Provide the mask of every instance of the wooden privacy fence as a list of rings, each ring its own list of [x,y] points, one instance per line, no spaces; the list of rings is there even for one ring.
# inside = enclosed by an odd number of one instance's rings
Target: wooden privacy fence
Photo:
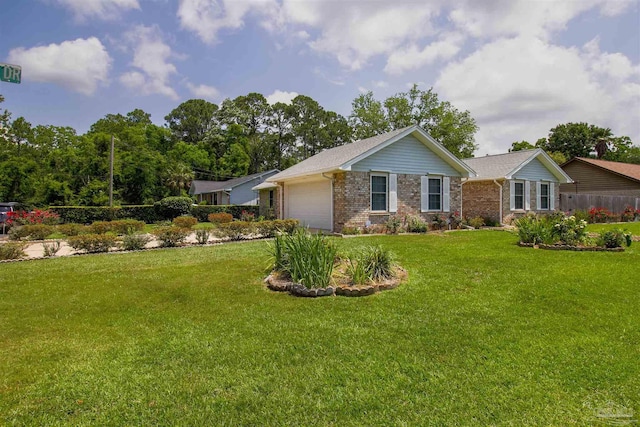
[[[567,212],[571,212],[577,210],[588,210],[594,207],[601,208],[605,208],[610,211],[618,214],[622,213],[627,206],[631,206],[636,209],[640,209],[640,197],[630,196],[604,195],[588,194],[560,193],[560,210]]]

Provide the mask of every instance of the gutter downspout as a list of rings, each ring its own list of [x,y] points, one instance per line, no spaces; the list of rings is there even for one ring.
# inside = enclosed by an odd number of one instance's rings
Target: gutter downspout
[[[499,206],[500,206],[499,223],[501,225],[503,225],[503,186],[494,179],[493,182],[494,183],[499,187],[500,191]]]
[[[279,183],[276,183],[276,184],[278,191],[278,204],[279,202],[278,211],[278,219],[284,219],[284,212],[283,199],[284,185]]]
[[[322,177],[331,181],[331,202],[330,206],[331,224],[331,230],[329,231],[333,232],[334,230],[334,221],[335,223],[334,216],[334,184],[335,180],[332,174],[331,178],[325,175],[324,171],[321,175]]]

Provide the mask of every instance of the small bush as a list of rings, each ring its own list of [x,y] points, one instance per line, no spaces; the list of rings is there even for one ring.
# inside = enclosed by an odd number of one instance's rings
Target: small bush
[[[362,231],[359,227],[349,226],[344,226],[342,230],[342,234],[345,235],[358,235],[362,233]]]
[[[95,234],[104,234],[112,230],[112,222],[110,221],[94,221],[89,227],[90,233]]]
[[[621,247],[626,243],[629,247],[631,244],[631,234],[624,231],[624,230],[617,228],[605,232],[601,234],[597,242],[598,246],[603,246],[607,248],[617,248]]]
[[[562,243],[568,245],[574,245],[584,243],[587,236],[586,225],[588,224],[583,220],[579,220],[574,216],[564,216],[563,213],[561,219],[555,219],[553,226],[553,235]]]
[[[447,219],[444,215],[438,214],[432,216],[432,225],[433,229],[438,230],[443,230],[447,225]]]
[[[244,239],[255,231],[254,224],[250,222],[236,221],[233,222],[220,224],[214,231],[216,235],[221,238],[227,238],[232,241]]]
[[[485,225],[484,219],[481,217],[474,217],[472,218],[467,220],[468,225],[474,229],[478,229]],[[517,224],[518,220],[516,220]]]
[[[282,220],[274,220],[273,223],[278,232],[288,234],[293,234],[299,227],[299,221],[296,219],[284,219]]]
[[[210,237],[210,233],[209,230],[205,229],[200,229],[196,230],[195,235],[197,243],[203,245],[208,243]]]
[[[190,229],[198,223],[198,221],[195,217],[188,215],[182,215],[184,216],[180,216],[173,219],[173,225],[177,227]]]
[[[244,210],[241,213],[240,217],[240,221],[251,222],[255,220],[255,214],[256,213]]]
[[[428,224],[420,217],[411,215],[406,217],[406,231],[413,233],[424,233],[428,231]]]
[[[160,247],[174,247],[179,245],[183,243],[191,232],[192,230],[173,226],[162,226],[164,227],[159,227],[154,230],[153,233],[157,238],[160,242]]]
[[[394,257],[392,253],[387,249],[379,245],[365,248],[360,255],[359,262],[363,264],[366,274],[373,280],[378,281],[388,279],[393,277]]]
[[[50,257],[55,256],[60,249],[61,245],[59,241],[54,241],[56,242],[44,243],[43,244],[43,256],[46,257]]]
[[[56,229],[61,233],[68,237],[72,236],[76,236],[83,233],[88,231],[87,227],[83,225],[75,223],[69,223],[67,224],[61,224],[56,226]]]
[[[10,240],[18,241],[26,239],[29,235],[29,229],[24,226],[13,226],[9,231],[8,236]]]
[[[88,253],[108,252],[113,247],[117,245],[117,240],[115,236],[107,234],[80,234],[82,235],[72,236],[67,239],[67,244],[77,251],[84,251]]]
[[[359,260],[350,258],[347,261],[347,274],[351,279],[352,283],[357,286],[365,285],[370,282],[371,279],[367,273],[365,269],[365,264]]]
[[[23,225],[23,232],[26,233],[31,240],[44,240],[55,231],[54,227],[50,225],[41,224]]]
[[[227,223],[233,221],[233,216],[229,213],[224,212],[220,212],[218,213],[212,213],[207,216],[208,221],[212,223],[217,224]]]
[[[605,223],[613,221],[617,219],[617,216],[613,214],[605,208],[601,207],[594,207],[589,210],[589,215],[590,219],[589,222],[594,223]]]
[[[275,221],[271,221],[263,220],[264,221],[259,221],[255,223],[255,228],[256,232],[266,238],[273,237],[277,234],[278,230]]]
[[[402,225],[401,221],[399,217],[395,215],[391,215],[393,216],[390,216],[385,225],[386,225],[386,229],[388,233],[393,234],[397,234],[402,231],[401,225]]]
[[[34,225],[36,224],[53,225],[60,223],[60,216],[55,212],[47,210],[39,210],[37,209],[31,212],[21,211],[8,212],[7,217],[7,224],[14,225],[12,224],[21,225]]]
[[[121,220],[117,220],[111,221],[111,230],[118,235],[124,236],[134,234],[134,233],[143,231],[145,226],[145,222],[133,219],[125,219]]]
[[[124,250],[128,251],[132,251],[144,249],[147,244],[152,240],[148,235],[144,234],[125,234],[122,239],[122,245]]]
[[[635,208],[629,205],[627,206],[626,206],[622,214],[621,215],[621,221],[624,222],[631,222],[640,219],[640,209],[636,210]]]
[[[519,239],[521,243],[541,244],[542,243],[551,244],[554,240],[554,234],[553,223],[544,217],[538,217],[534,215],[527,215],[515,220],[514,223],[518,230]]]
[[[167,197],[155,203],[154,206],[160,217],[163,219],[173,220],[172,219],[182,215],[187,215],[191,213],[191,209],[193,202],[190,197]]]
[[[0,260],[9,260],[20,259],[26,257],[27,255],[24,251],[27,245],[23,243],[13,242],[8,243],[0,244]]]
[[[299,283],[308,288],[326,288],[330,284],[337,251],[334,246],[320,234],[312,235],[300,229],[291,235],[284,235],[278,236],[270,247],[274,262],[274,269],[280,269],[288,274],[294,282]]]

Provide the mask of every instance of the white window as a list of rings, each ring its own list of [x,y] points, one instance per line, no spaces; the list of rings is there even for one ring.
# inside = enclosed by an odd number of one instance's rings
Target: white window
[[[443,176],[428,175],[421,177],[421,212],[438,211],[449,212],[450,198],[449,185],[450,187],[450,178]]]
[[[541,210],[549,210],[550,206],[550,204],[549,197],[550,199],[549,183],[540,183],[539,190],[539,202],[538,209]]]
[[[514,205],[513,209],[520,210],[524,210],[524,203],[525,195],[524,186],[524,182],[514,182],[514,190],[513,194],[514,200]]]
[[[510,183],[510,210],[525,210],[527,211],[531,209],[530,204],[530,181],[520,180],[511,180]]]
[[[442,181],[440,177],[428,177],[428,210],[433,211],[441,211],[442,202]]]
[[[388,179],[387,175],[379,174],[371,174],[370,187],[371,190],[370,195],[371,207],[371,211],[386,212],[388,208]]]

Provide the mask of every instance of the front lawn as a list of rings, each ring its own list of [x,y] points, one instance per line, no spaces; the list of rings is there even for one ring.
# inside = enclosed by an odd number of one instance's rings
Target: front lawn
[[[502,231],[473,231],[434,235],[382,236],[334,240],[344,252],[371,243],[389,247],[409,273],[409,281],[394,290],[362,298],[331,297],[305,299],[268,291],[262,283],[268,264],[265,241],[124,254],[108,254],[0,264],[0,421],[5,424],[30,425],[460,425],[584,425],[594,423],[597,411],[620,408],[640,414],[640,329],[639,244],[622,253],[546,251],[516,246],[517,236]]]
[[[624,222],[622,223],[602,223],[588,224],[587,231],[591,232],[600,233],[614,229],[618,229],[627,230],[635,236],[640,236],[640,222]]]

